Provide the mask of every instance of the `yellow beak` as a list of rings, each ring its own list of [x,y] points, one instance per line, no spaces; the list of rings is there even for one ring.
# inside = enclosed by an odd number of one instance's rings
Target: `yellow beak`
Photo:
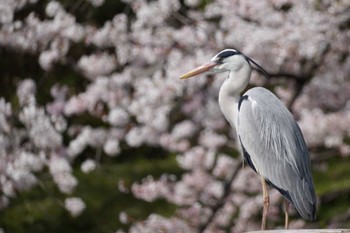
[[[208,71],[213,68],[213,67],[217,65],[216,63],[211,61],[212,62],[209,62],[190,71],[184,74],[179,78],[182,79],[186,79],[203,73]]]

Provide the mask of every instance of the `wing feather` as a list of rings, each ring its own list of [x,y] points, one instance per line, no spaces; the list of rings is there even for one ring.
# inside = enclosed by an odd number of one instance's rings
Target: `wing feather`
[[[299,127],[291,114],[288,110],[276,96],[269,91],[260,87],[255,87],[244,94],[249,98],[242,102],[238,114],[238,119],[237,132],[246,151],[250,156],[256,167],[258,173],[281,192],[284,196],[292,202],[300,214],[304,219],[311,220],[315,220],[316,199],[313,182],[311,174],[311,167],[307,147]]]

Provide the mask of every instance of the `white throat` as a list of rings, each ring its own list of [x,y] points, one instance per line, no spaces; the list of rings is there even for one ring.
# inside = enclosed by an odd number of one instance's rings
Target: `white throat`
[[[236,70],[231,70],[229,73],[229,77],[225,80],[220,89],[219,96],[219,104],[222,111],[225,117],[230,124],[236,129],[237,122],[236,121],[238,109],[238,104],[240,97],[240,93],[245,89],[249,82],[251,74],[251,67],[247,61],[240,69]]]

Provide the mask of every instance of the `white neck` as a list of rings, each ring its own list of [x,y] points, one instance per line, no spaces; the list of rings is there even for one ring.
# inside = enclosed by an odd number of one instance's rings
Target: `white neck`
[[[230,123],[232,126],[236,128],[237,123],[236,121],[238,109],[238,103],[240,98],[240,94],[245,88],[248,84],[250,79],[251,72],[251,68],[247,61],[247,64],[243,65],[240,69],[236,70],[232,70],[229,72],[229,76],[222,85],[220,89],[219,96],[219,104],[222,111],[225,117]]]

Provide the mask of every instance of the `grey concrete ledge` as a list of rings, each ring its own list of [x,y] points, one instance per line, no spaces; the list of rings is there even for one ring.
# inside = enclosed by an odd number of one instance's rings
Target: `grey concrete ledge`
[[[296,229],[292,230],[275,230],[257,231],[253,231],[247,233],[350,233],[350,229]]]

